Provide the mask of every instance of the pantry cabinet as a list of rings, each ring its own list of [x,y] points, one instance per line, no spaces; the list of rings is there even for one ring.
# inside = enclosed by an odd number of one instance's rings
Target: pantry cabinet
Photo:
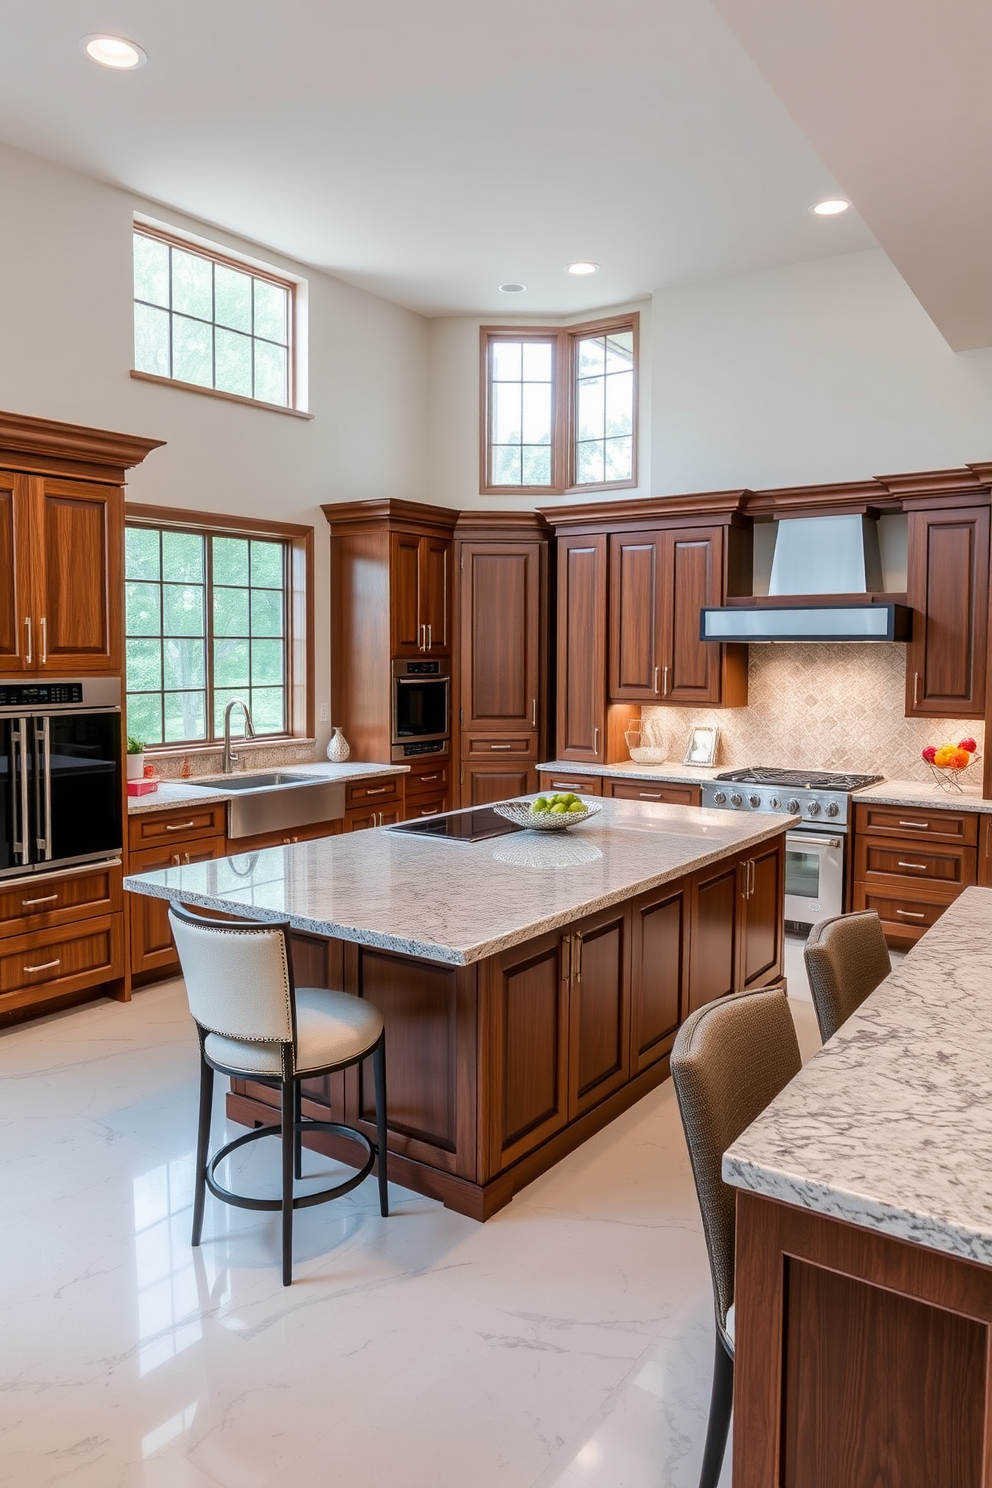
[[[984,718],[989,607],[989,505],[952,505],[936,510],[912,510],[909,515],[908,558],[908,602],[913,611],[913,636],[907,647],[906,716],[963,719]]]

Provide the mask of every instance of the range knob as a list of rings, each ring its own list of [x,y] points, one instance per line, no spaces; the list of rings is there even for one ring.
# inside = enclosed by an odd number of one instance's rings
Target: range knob
[[[798,799],[792,798],[787,803],[787,810],[789,814],[795,814],[799,813],[800,808]]]
[[[811,800],[808,804],[807,810],[809,815],[814,817],[820,814],[821,808],[820,803],[815,800]]]
[[[778,810],[781,806],[780,797],[774,796],[770,798],[769,803],[770,808],[774,811]]]
[[[743,804],[743,799],[741,795],[735,792],[731,795],[730,799],[732,806],[738,807]]]
[[[762,805],[761,796],[756,793],[752,793],[749,797],[749,803],[751,807],[756,809]]]
[[[839,805],[835,802],[829,802],[825,809],[827,817],[836,817],[839,813]]]
[[[714,804],[723,806],[727,800],[726,792],[719,790],[714,795]]]

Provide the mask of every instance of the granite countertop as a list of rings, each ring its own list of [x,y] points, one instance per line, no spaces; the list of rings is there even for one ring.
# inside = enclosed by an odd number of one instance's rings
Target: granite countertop
[[[731,767],[723,765],[714,767],[688,766],[676,761],[668,761],[657,764],[643,764],[630,760],[604,765],[569,761],[553,760],[536,766],[539,772],[565,775],[569,772],[582,776],[611,777],[650,781],[664,781],[701,784],[711,781]]]
[[[979,813],[992,813],[992,799],[983,798],[980,785],[974,784],[964,785],[961,792],[944,790],[933,781],[914,781],[886,780],[878,784],[865,788],[853,794],[854,802],[869,802],[934,809],[957,810]]]
[[[128,816],[184,805],[228,801],[234,793],[224,786],[228,777],[217,775],[179,780],[160,781],[158,791],[147,795],[128,798]],[[322,779],[333,781],[350,781],[368,777],[404,774],[409,772],[409,765],[351,762],[340,764],[322,761],[314,763],[261,767],[255,770],[236,772],[239,777],[244,775],[282,773],[296,777]]]
[[[992,1260],[992,889],[970,888],[964,891],[874,993],[724,1155],[723,1176],[734,1186],[869,1229],[991,1266]]]
[[[519,832],[471,844],[425,838],[381,828],[165,869],[124,879],[126,889],[262,919],[290,918],[295,928],[456,965],[470,964],[783,833],[797,818],[781,815],[739,817],[727,812],[607,800],[598,815],[563,834]]]

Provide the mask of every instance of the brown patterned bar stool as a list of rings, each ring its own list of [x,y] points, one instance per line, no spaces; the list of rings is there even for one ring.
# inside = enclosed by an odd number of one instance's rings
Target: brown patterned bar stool
[[[198,1030],[201,1055],[199,1116],[192,1238],[193,1247],[200,1245],[206,1189],[223,1202],[246,1209],[282,1211],[282,1284],[292,1282],[292,1231],[294,1210],[330,1201],[352,1190],[378,1165],[380,1212],[388,1216],[385,1047],[382,1015],[364,999],[334,990],[294,987],[288,937],[289,922],[220,921],[199,916],[173,903],[168,916],[183,970],[190,1009]],[[373,1061],[377,1140],[374,1146],[360,1130],[340,1123],[302,1120],[300,1082],[355,1065],[370,1055]],[[281,1093],[281,1123],[258,1127],[225,1144],[212,1158],[208,1157],[214,1071],[278,1088]],[[281,1136],[282,1190],[280,1199],[251,1198],[225,1189],[215,1177],[217,1166],[241,1146],[269,1135]],[[329,1132],[359,1143],[366,1155],[361,1168],[347,1180],[320,1191],[294,1196],[294,1176],[300,1176],[302,1137],[306,1131]]]
[[[801,1069],[801,1057],[784,987],[773,987],[723,997],[697,1010],[682,1024],[671,1053],[671,1071],[688,1146],[710,1264],[717,1328],[711,1399],[699,1488],[716,1488],[722,1468],[733,1405],[734,1357],[734,1283],[736,1191],[722,1179],[722,1157],[729,1147]]]
[[[822,1039],[825,1043],[890,973],[891,963],[880,919],[876,911],[860,911],[823,920],[814,926],[805,946],[804,957],[810,988]]]

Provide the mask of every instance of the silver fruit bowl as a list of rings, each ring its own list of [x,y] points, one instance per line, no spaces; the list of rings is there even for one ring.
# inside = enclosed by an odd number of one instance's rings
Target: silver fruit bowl
[[[550,812],[533,813],[527,803],[513,802],[494,804],[493,809],[498,815],[520,827],[546,832],[563,831],[573,825],[580,824],[599,812],[602,808],[598,805],[585,805],[583,812],[566,812],[554,814]]]

